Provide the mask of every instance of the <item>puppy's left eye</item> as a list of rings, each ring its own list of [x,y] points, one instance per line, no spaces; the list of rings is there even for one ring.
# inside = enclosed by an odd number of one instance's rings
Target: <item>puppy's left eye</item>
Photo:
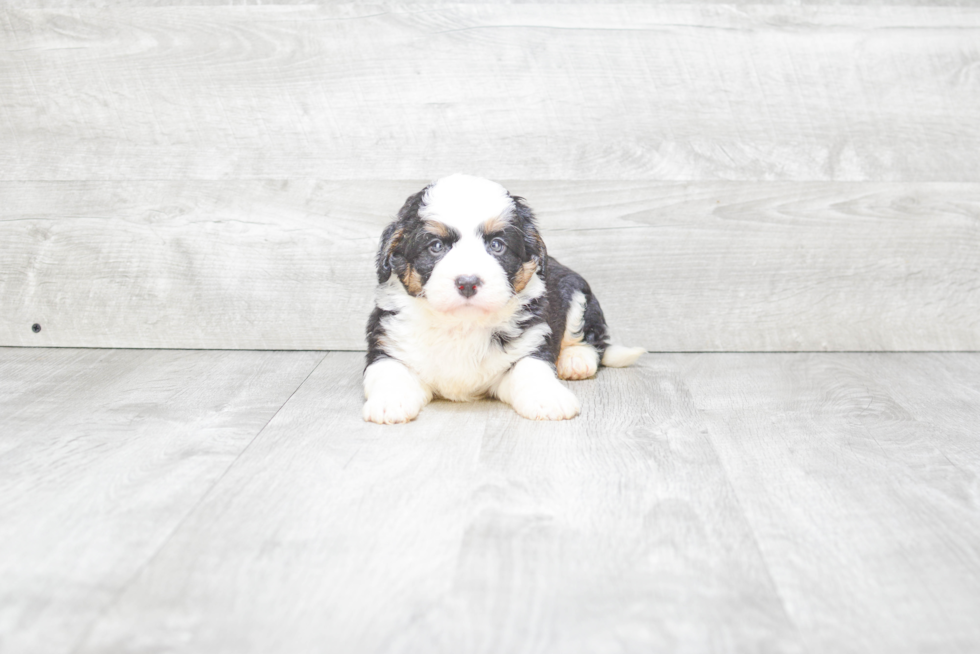
[[[429,251],[433,254],[437,254],[442,251],[444,246],[442,241],[438,240],[433,240],[429,245]]]
[[[489,248],[492,253],[497,254],[502,253],[507,246],[501,238],[493,238],[489,243]]]

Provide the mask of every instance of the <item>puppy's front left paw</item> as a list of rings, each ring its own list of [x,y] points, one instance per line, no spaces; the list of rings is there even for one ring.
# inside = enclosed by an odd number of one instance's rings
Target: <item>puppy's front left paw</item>
[[[391,393],[380,393],[365,401],[362,411],[362,415],[365,421],[373,422],[379,424],[391,424],[406,423],[417,417],[424,404],[424,397],[413,397]]]
[[[533,420],[563,420],[575,418],[580,412],[580,404],[578,398],[570,391],[556,381],[552,384],[548,384],[542,388],[532,390],[528,389],[519,397],[515,397],[512,406],[522,417]]]

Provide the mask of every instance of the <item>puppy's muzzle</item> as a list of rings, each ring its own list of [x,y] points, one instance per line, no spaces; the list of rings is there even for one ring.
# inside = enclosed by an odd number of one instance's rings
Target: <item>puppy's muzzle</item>
[[[482,279],[476,276],[458,276],[455,280],[456,287],[460,295],[466,298],[470,298],[476,294],[478,287],[482,285]]]

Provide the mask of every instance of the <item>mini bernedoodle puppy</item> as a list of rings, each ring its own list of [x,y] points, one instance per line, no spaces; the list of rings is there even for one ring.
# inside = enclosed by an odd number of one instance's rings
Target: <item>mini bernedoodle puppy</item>
[[[368,354],[364,377],[364,420],[384,424],[410,422],[433,397],[464,402],[491,395],[511,405],[522,417],[540,420],[572,419],[581,411],[578,399],[558,379],[575,380],[594,376],[599,365],[622,368],[634,362],[645,350],[610,345],[601,307],[584,279],[549,256],[528,205],[498,184],[476,176],[454,175],[435,182],[407,199],[396,220],[383,231],[377,258],[378,285],[375,306],[367,325]]]

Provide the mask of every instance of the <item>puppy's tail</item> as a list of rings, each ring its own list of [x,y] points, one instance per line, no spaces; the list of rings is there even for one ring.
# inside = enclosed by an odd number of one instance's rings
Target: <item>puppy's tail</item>
[[[609,367],[618,368],[626,367],[634,363],[646,350],[640,347],[633,348],[616,345],[609,345],[605,350],[601,360],[602,365]]]

